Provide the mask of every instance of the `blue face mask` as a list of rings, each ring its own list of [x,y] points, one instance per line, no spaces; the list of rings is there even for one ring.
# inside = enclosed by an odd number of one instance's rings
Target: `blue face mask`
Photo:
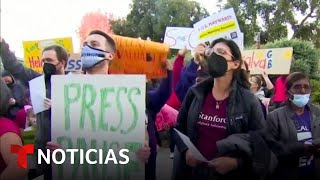
[[[298,107],[303,107],[309,102],[310,98],[310,94],[293,94],[293,100],[290,99],[292,103],[296,105]]]
[[[107,53],[109,52],[93,48],[87,45],[85,45],[82,49],[81,55],[82,69],[85,70],[89,69],[93,67],[99,63],[105,60],[107,60],[105,56],[106,52]]]

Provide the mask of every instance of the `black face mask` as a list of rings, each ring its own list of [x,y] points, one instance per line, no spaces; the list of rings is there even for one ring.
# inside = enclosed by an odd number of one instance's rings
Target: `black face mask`
[[[206,58],[208,65],[208,69],[209,73],[213,78],[217,78],[222,76],[227,72],[228,66],[227,61],[224,57],[219,55],[214,52],[212,52],[212,54],[208,57]]]
[[[55,75],[57,70],[56,69],[56,65],[48,63],[44,63],[43,67],[43,71],[46,77],[52,77],[50,76]]]

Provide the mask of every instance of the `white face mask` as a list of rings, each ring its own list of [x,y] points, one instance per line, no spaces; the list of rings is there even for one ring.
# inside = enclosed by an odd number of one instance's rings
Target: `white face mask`
[[[310,99],[310,94],[296,94],[292,94],[289,92],[292,96],[293,95],[293,99],[290,99],[290,101],[298,107],[304,107],[307,103],[308,105],[308,103]]]

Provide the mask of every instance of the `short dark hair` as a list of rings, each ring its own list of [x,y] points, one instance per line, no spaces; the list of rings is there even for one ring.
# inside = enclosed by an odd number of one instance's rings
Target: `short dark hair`
[[[94,30],[92,31],[87,35],[93,35],[95,34],[103,36],[106,40],[106,45],[111,47],[111,51],[114,53],[116,50],[116,44],[113,38],[105,33],[105,32],[98,30]]]
[[[295,72],[291,73],[288,77],[286,84],[287,91],[288,90],[289,90],[295,82],[300,80],[307,79],[309,81],[310,81],[308,76],[301,72]]]
[[[10,89],[9,89],[4,81],[0,78],[0,95],[1,93],[0,98],[0,116],[4,116],[7,115],[8,111],[10,104],[9,106],[9,102],[11,95]]]
[[[53,50],[56,52],[57,58],[60,62],[65,61],[65,66],[67,65],[68,57],[69,57],[67,52],[65,48],[59,45],[52,45],[50,46],[49,46],[43,49],[42,53],[46,51]]]

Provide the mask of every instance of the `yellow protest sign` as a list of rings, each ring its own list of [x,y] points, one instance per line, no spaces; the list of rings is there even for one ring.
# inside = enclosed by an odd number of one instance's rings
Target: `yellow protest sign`
[[[289,47],[291,48],[283,48],[267,49],[263,49],[247,50],[242,52],[242,56],[244,61],[248,62],[249,69],[251,74],[259,74],[263,72],[264,71],[268,74],[289,74],[291,65],[293,48]]]
[[[25,41],[23,42],[24,54],[24,60],[25,66],[34,70],[40,73],[42,73],[42,66],[41,55],[42,51],[44,48],[54,44],[60,45],[64,47],[67,51],[69,54],[73,53],[73,48],[72,39],[71,37],[67,37],[65,38],[60,38],[50,39],[31,41]]]

